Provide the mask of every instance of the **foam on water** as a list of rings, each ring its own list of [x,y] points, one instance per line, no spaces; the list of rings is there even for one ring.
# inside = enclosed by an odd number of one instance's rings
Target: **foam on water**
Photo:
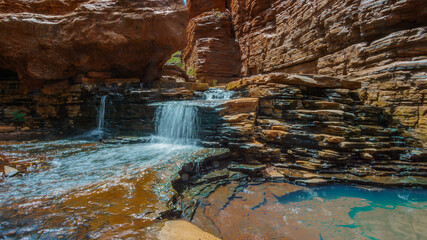
[[[193,102],[181,101],[183,102],[168,102],[160,104],[158,107],[155,114],[155,135],[153,138],[152,142],[157,143],[163,143],[185,145],[195,145],[198,139],[199,123],[198,110],[197,105]]]
[[[91,184],[110,181],[114,178],[130,177],[138,173],[141,169],[170,160],[181,154],[190,153],[199,149],[194,146],[190,146],[162,143],[139,144],[117,145],[101,145],[94,147],[84,147],[91,142],[77,141],[73,142],[69,141],[67,143],[61,142],[52,142],[41,144],[41,146],[27,146],[31,152],[44,151],[54,157],[50,168],[36,173],[31,173],[23,177],[19,177],[9,178],[0,183],[0,205],[7,203],[7,202],[25,198],[56,196],[77,188]],[[21,150],[25,146],[15,146]]]

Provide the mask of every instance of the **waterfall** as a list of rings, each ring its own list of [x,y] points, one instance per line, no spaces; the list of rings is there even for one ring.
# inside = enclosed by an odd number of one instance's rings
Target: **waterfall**
[[[103,131],[104,126],[105,110],[106,102],[108,95],[109,94],[102,96],[101,99],[99,108],[98,113],[97,119],[98,121],[98,125],[96,130],[101,131]]]
[[[155,113],[155,135],[152,141],[156,142],[183,145],[195,145],[197,141],[198,137],[199,123],[197,103],[190,101],[174,101],[172,102],[166,102],[159,105]]]
[[[196,145],[199,139],[200,125],[200,120],[198,114],[198,107],[213,107],[219,105],[222,101],[230,99],[234,94],[234,92],[221,89],[212,88],[202,94],[200,100],[186,101],[174,101],[154,104],[157,108],[155,114],[155,135],[153,136],[151,141],[155,143],[163,143],[183,145]]]
[[[202,98],[207,101],[212,100],[229,100],[234,94],[234,92],[232,91],[228,91],[221,89],[215,88],[211,88],[207,91],[203,92]]]
[[[93,136],[100,137],[104,134],[104,127],[105,123],[104,118],[105,120],[106,101],[109,94],[108,94],[101,97],[100,103],[97,116],[97,128],[93,130],[90,133],[83,135],[89,137],[95,137]]]

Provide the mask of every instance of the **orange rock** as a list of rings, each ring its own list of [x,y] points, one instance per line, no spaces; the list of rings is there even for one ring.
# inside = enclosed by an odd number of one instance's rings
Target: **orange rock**
[[[285,137],[288,133],[289,132],[278,130],[263,130],[263,132],[265,135],[265,137],[268,141],[276,139]]]
[[[208,12],[213,10],[224,11],[226,10],[226,1],[224,0],[187,0],[187,6],[189,10],[190,14],[190,18],[192,18],[201,14],[205,12]]]
[[[272,126],[271,129],[274,130],[278,130],[285,131],[285,132],[289,131],[290,128],[286,126],[278,125],[280,126]]]
[[[159,77],[164,64],[173,52],[183,48],[186,42],[185,30],[188,20],[188,11],[182,0],[148,1],[106,0],[89,0],[51,1],[45,0],[37,1],[15,0],[0,3],[0,66],[17,72],[21,79],[29,89],[41,88],[44,80],[68,79],[80,73],[93,71],[102,72],[108,71],[116,73],[121,76],[134,77],[140,77],[143,81],[148,82]]]
[[[256,111],[258,107],[258,98],[240,98],[238,99],[228,100],[222,104],[223,109],[220,112],[221,115],[227,115],[232,114],[245,113],[256,112]]]
[[[229,12],[211,11],[197,16],[190,21],[187,29],[188,41],[183,53],[183,59],[187,66],[195,71],[195,74],[199,80],[209,83],[226,83],[236,79],[240,74],[240,54],[238,50],[238,46],[232,34],[231,19]]]
[[[175,220],[173,221],[167,221],[164,226],[160,232],[159,237],[160,240],[176,240],[180,239],[193,240],[220,240],[216,237],[206,232],[205,232],[191,223],[184,220]]]
[[[6,133],[16,131],[16,128],[13,126],[0,126],[0,133]]]

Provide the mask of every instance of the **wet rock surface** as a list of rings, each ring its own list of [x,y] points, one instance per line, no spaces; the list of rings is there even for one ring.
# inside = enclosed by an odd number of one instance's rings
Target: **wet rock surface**
[[[53,158],[45,160],[45,168],[34,172],[26,172],[14,177],[1,179],[0,184],[1,197],[0,202],[0,235],[10,238],[39,238],[43,239],[62,238],[135,238],[158,239],[158,234],[161,228],[162,219],[176,217],[177,213],[174,207],[174,200],[177,194],[170,183],[178,174],[183,164],[201,161],[206,157],[224,153],[225,149],[204,149],[193,146],[185,146],[139,143],[135,143],[134,139],[120,141],[107,143],[80,141],[62,141],[30,143],[26,142],[4,144],[0,145],[0,153],[6,153],[6,157],[0,156],[0,160],[20,157],[29,162],[36,163],[40,155],[47,155]]]
[[[422,147],[423,142],[411,133],[411,129],[396,123],[386,110],[374,106],[364,105],[357,89],[360,84],[351,81],[317,75],[269,74],[246,78],[227,84],[227,89],[241,92],[249,98],[240,98],[227,101],[221,105],[219,112],[223,119],[221,131],[222,140],[234,153],[234,160],[244,163],[257,162],[272,165],[265,174],[277,177],[283,176],[287,178],[312,184],[333,181],[376,182],[382,184],[418,184],[425,185],[425,151]]]
[[[425,203],[425,190],[409,190],[401,192],[390,189],[372,190],[340,185],[311,188],[285,183],[278,183],[270,182],[262,183],[250,182],[246,185],[239,182],[232,183],[219,187],[201,202],[194,215],[192,223],[213,234],[225,240],[230,239],[361,239],[369,238],[384,239],[416,239],[426,234],[420,227],[427,219],[423,216]]]
[[[153,120],[156,107],[148,105],[155,102],[179,100],[188,100],[196,98],[195,91],[205,91],[210,87],[206,84],[191,82],[178,82],[174,80],[172,85],[157,81],[158,88],[143,88],[139,78],[117,78],[111,77],[111,72],[91,72],[87,74],[82,74],[75,78],[78,83],[71,83],[67,80],[46,85],[40,90],[27,95],[19,91],[22,84],[14,72],[7,72],[11,75],[2,75],[0,83],[1,87],[0,94],[0,140],[29,140],[70,134],[75,135],[86,132],[90,129],[95,129],[97,125],[97,115],[99,111],[102,97],[108,95],[106,100],[105,119],[107,119],[105,127],[110,129],[112,134],[148,135],[153,132]],[[16,119],[16,114],[22,115],[22,119]],[[113,129],[108,126],[115,126]],[[167,73],[172,75],[175,73]]]

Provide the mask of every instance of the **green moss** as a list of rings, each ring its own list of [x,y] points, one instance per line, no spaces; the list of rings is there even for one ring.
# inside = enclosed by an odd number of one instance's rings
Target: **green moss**
[[[181,51],[176,51],[178,52],[175,52],[167,62],[169,64],[174,64],[180,67],[180,68],[184,68],[181,60],[181,53],[182,55]]]
[[[186,71],[187,75],[195,77],[196,76],[195,69],[190,66],[188,66]]]
[[[182,61],[181,56],[182,56],[182,52],[180,51],[176,51],[167,62],[169,64],[174,64],[181,68],[182,69],[186,71],[187,75],[191,76],[196,77],[196,72],[194,68],[190,66],[186,66]]]
[[[20,110],[19,110],[15,112],[12,112],[11,114],[13,117],[13,121],[18,122],[16,123],[21,123],[25,122],[25,118],[26,114],[24,113],[20,113]]]

